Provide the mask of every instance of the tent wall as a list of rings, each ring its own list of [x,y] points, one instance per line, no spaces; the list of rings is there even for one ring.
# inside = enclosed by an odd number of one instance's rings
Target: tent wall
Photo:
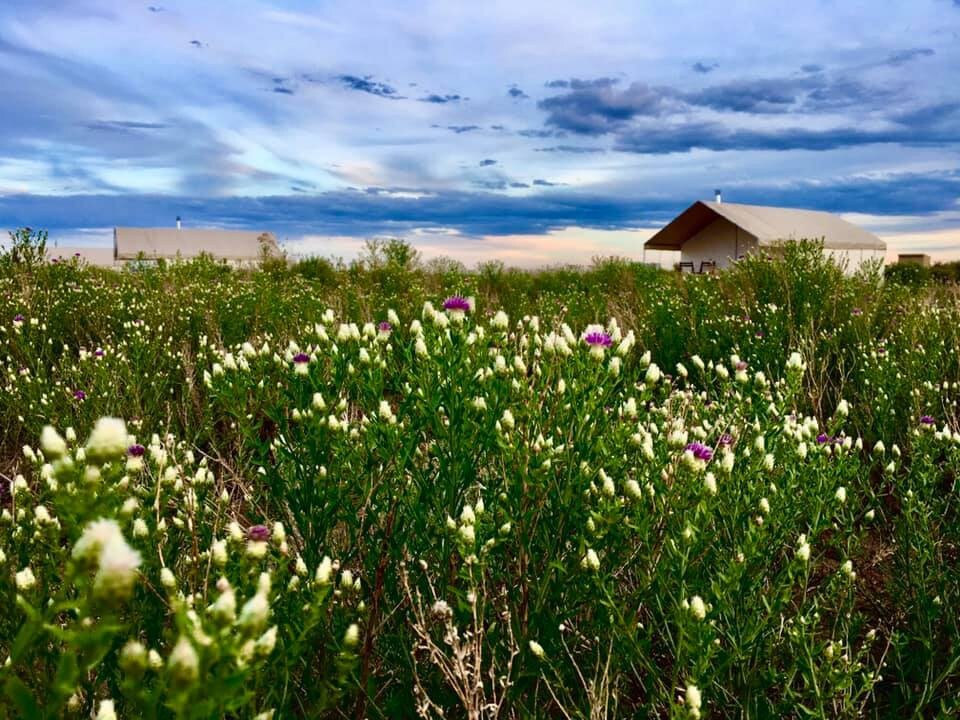
[[[718,218],[694,235],[681,246],[681,262],[692,262],[695,270],[699,271],[702,262],[715,262],[718,268],[727,267],[738,258],[756,250],[757,246],[757,239],[725,218]]]

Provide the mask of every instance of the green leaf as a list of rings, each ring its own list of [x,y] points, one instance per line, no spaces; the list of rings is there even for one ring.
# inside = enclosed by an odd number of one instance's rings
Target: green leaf
[[[26,685],[17,676],[10,676],[5,684],[4,689],[6,695],[16,707],[19,713],[19,716],[25,720],[40,720],[42,714],[39,705]]]

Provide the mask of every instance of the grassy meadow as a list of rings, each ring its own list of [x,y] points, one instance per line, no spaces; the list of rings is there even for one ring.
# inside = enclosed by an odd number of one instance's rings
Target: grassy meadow
[[[752,257],[717,275],[685,276],[610,258],[587,268],[519,272],[492,262],[469,272],[454,262],[421,263],[403,242],[374,243],[357,263],[267,260],[257,270],[238,270],[206,260],[114,271],[44,260],[35,235],[24,232],[0,261],[0,599],[0,718],[141,718],[820,718],[953,716],[960,712],[960,530],[957,477],[960,466],[960,294],[955,286],[846,275],[809,243],[791,244],[780,259]]]

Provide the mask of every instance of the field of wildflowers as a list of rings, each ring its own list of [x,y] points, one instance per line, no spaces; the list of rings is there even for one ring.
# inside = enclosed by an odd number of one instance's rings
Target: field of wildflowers
[[[780,259],[752,258],[719,275],[690,277],[614,261],[529,275],[489,264],[470,274],[450,262],[425,268],[395,247],[351,266],[271,266],[243,272],[205,261],[111,272],[10,252],[0,258],[0,505],[0,717],[302,718],[925,717],[960,713],[960,519],[957,508],[960,455],[960,296],[954,287],[909,288],[868,275],[847,278],[812,245],[797,244]]]

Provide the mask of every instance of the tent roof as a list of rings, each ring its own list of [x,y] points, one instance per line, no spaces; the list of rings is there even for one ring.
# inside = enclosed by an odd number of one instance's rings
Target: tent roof
[[[146,228],[117,227],[114,232],[114,245],[116,260],[133,260],[142,255],[148,258],[194,258],[205,252],[218,259],[254,261],[260,258],[262,237],[272,250],[277,250],[276,239],[268,232],[206,229]]]
[[[770,246],[786,240],[823,239],[826,249],[857,249],[886,250],[886,244],[873,234],[834,215],[826,212],[777,207],[697,201],[664,227],[645,243],[647,249],[679,250],[687,240],[718,218],[724,218],[756,238],[760,246]]]

